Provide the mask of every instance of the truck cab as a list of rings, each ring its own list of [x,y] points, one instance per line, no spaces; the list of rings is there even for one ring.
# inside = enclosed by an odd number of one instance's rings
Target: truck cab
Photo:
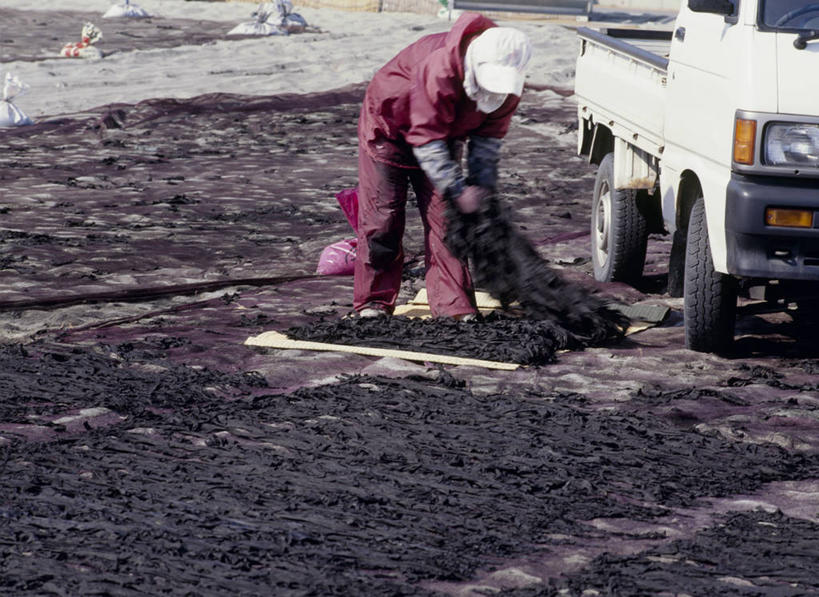
[[[592,248],[596,279],[630,281],[641,274],[648,232],[662,229],[673,235],[669,272],[669,294],[684,296],[687,346],[695,350],[725,352],[733,340],[738,294],[762,287],[769,304],[798,305],[802,312],[816,304],[819,260],[819,79],[810,75],[819,69],[819,4],[804,0],[684,0],[665,45],[646,51],[639,42],[589,30],[579,30],[581,46],[577,64],[576,89],[580,124],[578,150],[600,166],[593,199]],[[608,90],[600,87],[606,78],[611,82]]]

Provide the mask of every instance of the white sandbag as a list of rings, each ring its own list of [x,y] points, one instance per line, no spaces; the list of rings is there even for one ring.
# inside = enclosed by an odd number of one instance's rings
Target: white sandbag
[[[255,35],[259,36],[280,35],[285,35],[288,33],[281,29],[276,22],[275,18],[271,19],[275,13],[273,7],[265,3],[260,3],[256,10],[252,14],[254,20],[242,23],[238,25],[228,32],[228,35]]]
[[[11,101],[16,97],[23,94],[29,87],[23,83],[15,76],[7,71],[0,101],[0,127],[10,127],[28,125],[33,124],[33,120],[30,118]]]
[[[85,23],[82,30],[80,42],[73,42],[64,45],[60,52],[60,56],[66,57],[95,59],[102,58],[104,54],[93,45],[102,39],[102,32],[93,23]]]
[[[299,14],[293,12],[293,5],[291,0],[275,0],[275,5],[280,17],[280,21],[279,26],[289,33],[299,33],[304,31],[308,25],[305,19]]]
[[[103,16],[103,18],[119,18],[123,17],[128,18],[146,18],[151,16],[147,11],[135,4],[131,4],[129,0],[125,0],[117,4],[112,5]]]
[[[281,28],[282,28],[289,33],[302,33],[307,27],[307,22],[302,16],[297,13],[291,13],[282,18]]]
[[[285,35],[288,33],[275,25],[265,22],[251,21],[249,22],[241,23],[228,32],[227,35],[251,35],[260,36],[281,35]]]
[[[308,22],[300,15],[292,12],[293,6],[291,0],[277,0],[272,3],[260,3],[256,10],[252,13],[254,20],[243,23],[233,28],[227,35],[283,35],[305,31]]]

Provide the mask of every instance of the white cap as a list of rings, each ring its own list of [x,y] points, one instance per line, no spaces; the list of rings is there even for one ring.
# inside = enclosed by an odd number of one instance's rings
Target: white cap
[[[476,83],[482,88],[493,93],[521,95],[524,84],[525,71],[532,54],[531,44],[527,36],[517,29],[506,27],[493,27],[483,32],[470,43],[470,52],[475,68]]]

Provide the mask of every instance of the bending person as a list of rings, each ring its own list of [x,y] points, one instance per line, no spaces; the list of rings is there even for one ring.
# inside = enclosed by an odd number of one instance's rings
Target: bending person
[[[460,17],[449,32],[429,35],[408,46],[375,74],[367,89],[359,119],[359,201],[358,240],[354,285],[354,308],[365,317],[392,313],[400,288],[404,257],[402,243],[409,184],[415,190],[425,235],[426,288],[432,315],[459,318],[476,314],[474,291],[467,264],[456,258],[445,245],[447,201],[463,212],[474,211],[484,196],[494,191],[501,140],[506,134],[522,93],[525,71],[531,55],[531,45],[526,35],[516,29],[500,27],[482,15],[467,13]],[[461,162],[464,141],[467,145],[467,174],[462,173]]]

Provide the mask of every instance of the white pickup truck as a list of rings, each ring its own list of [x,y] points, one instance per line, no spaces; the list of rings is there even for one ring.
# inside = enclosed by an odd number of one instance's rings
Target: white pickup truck
[[[686,346],[697,351],[724,352],[733,344],[738,296],[766,299],[759,304],[787,309],[796,317],[819,305],[819,75],[819,3],[806,0],[683,0],[672,31],[602,31],[580,28],[575,88],[579,115],[578,151],[599,167],[594,189],[591,227],[594,276],[601,281],[634,281],[642,275],[649,232],[673,233],[669,272],[669,294],[684,297]]]

